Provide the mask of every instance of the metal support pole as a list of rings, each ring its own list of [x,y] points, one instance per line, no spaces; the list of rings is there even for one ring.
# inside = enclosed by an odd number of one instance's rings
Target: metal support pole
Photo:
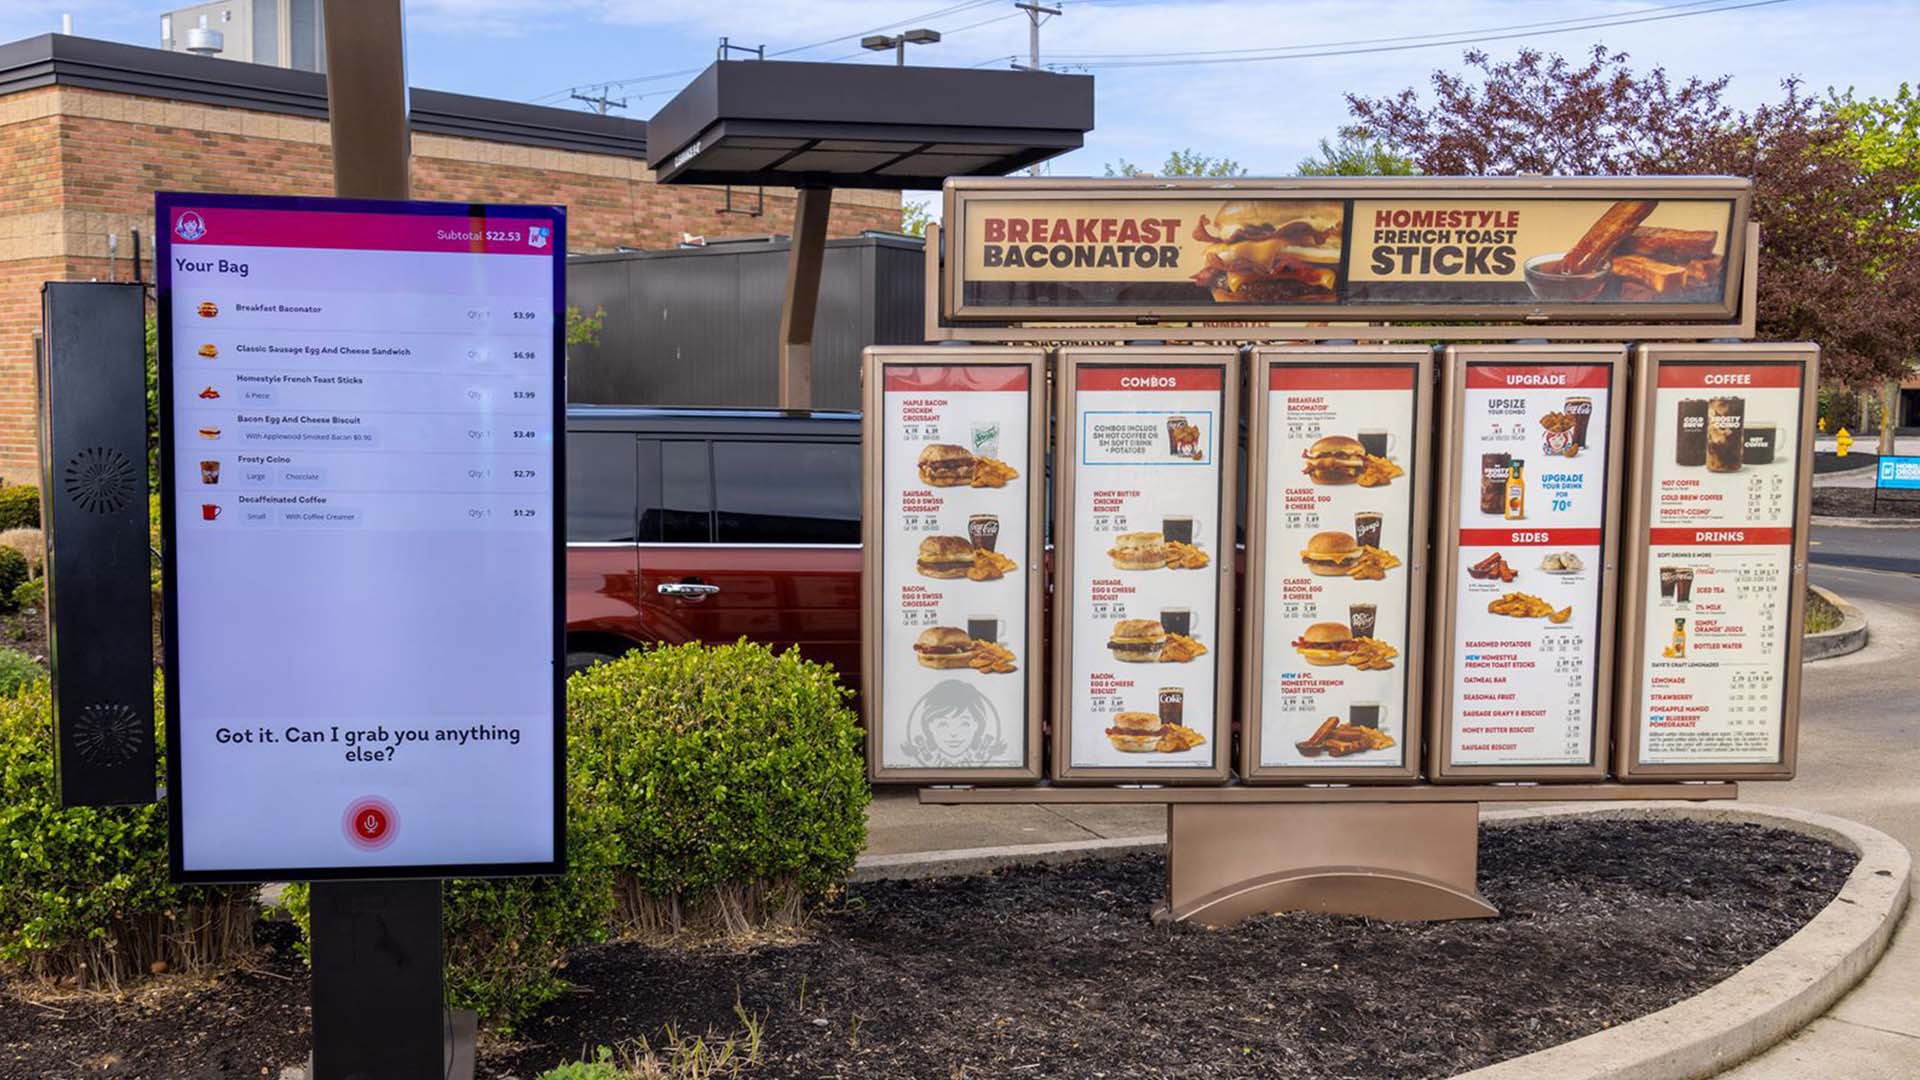
[[[415,1080],[439,1076],[472,1077],[473,1024],[469,1014],[449,1025],[445,1007],[442,964],[442,884],[439,880],[315,882],[311,891],[313,1052],[309,1080]],[[403,200],[409,196],[410,145],[401,0],[326,0],[324,16],[328,95],[336,196]]]
[[[807,410],[812,408],[812,346],[832,189],[821,187],[801,187],[797,192],[781,322],[779,364],[779,405],[781,409]]]

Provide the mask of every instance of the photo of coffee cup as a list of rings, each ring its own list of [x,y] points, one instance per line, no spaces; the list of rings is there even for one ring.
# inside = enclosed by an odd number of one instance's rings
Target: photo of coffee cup
[[[1761,466],[1774,464],[1778,440],[1778,425],[1772,422],[1755,421],[1747,423],[1744,428],[1742,461],[1746,466]]]
[[[990,615],[974,615],[967,618],[967,633],[970,640],[997,643],[998,617]]]
[[[208,521],[213,521],[217,519],[222,512],[222,507],[218,504],[202,504],[201,508],[203,520]]]
[[[1363,428],[1356,431],[1356,436],[1369,456],[1384,458],[1388,457],[1396,443],[1393,433],[1385,429],[1375,428]]]
[[[1349,704],[1349,723],[1356,727],[1379,728],[1382,718],[1382,704],[1376,701],[1356,701]]]
[[[1181,515],[1167,515],[1163,519],[1162,537],[1167,542],[1193,545],[1194,520],[1191,516]]]
[[[1188,608],[1163,608],[1160,613],[1159,620],[1162,627],[1168,634],[1177,634],[1190,637],[1192,624],[1192,610]]]

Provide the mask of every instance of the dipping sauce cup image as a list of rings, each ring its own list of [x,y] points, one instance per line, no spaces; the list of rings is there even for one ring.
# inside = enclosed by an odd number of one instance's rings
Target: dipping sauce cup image
[[[1563,253],[1552,253],[1535,256],[1526,260],[1523,266],[1526,283],[1536,299],[1551,302],[1581,302],[1595,300],[1606,289],[1610,279],[1610,268],[1605,262],[1587,273],[1571,274],[1562,272]]]

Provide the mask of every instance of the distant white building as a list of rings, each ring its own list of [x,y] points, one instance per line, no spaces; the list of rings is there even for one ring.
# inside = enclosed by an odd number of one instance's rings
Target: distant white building
[[[216,0],[180,8],[161,16],[161,47],[169,51],[198,53],[233,60],[314,72],[326,70],[321,0]]]

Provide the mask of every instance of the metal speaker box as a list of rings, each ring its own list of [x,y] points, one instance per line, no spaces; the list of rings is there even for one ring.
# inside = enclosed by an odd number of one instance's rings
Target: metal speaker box
[[[57,734],[55,750],[58,788],[63,806],[143,804],[154,801],[156,790],[150,554],[147,519],[144,287],[135,284],[49,283],[43,286],[43,340],[38,375],[43,530],[46,538],[46,609]]]

